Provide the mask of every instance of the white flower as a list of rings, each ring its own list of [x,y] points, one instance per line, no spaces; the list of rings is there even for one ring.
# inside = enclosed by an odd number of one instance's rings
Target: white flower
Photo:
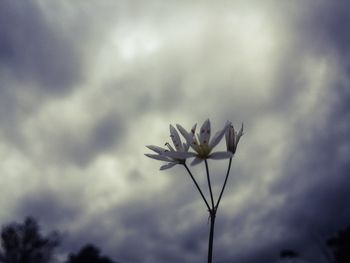
[[[211,153],[213,149],[220,141],[224,135],[227,128],[226,124],[223,129],[217,132],[210,141],[211,132],[210,121],[208,118],[203,124],[200,130],[200,133],[195,136],[196,123],[191,130],[191,132],[187,132],[182,126],[178,124],[176,125],[181,134],[183,135],[187,142],[191,147],[196,152],[195,157],[191,164],[193,165],[197,164],[201,162],[205,159],[224,159],[232,157],[232,153],[227,151],[221,152],[217,152]]]
[[[240,131],[237,133],[234,128],[231,122],[227,122],[226,124],[228,127],[225,134],[226,141],[227,151],[229,151],[233,154],[235,154],[240,139],[243,134],[243,122]]]
[[[184,143],[182,143],[179,135],[175,128],[171,125],[170,126],[170,136],[172,140],[175,147],[175,149],[168,143],[164,144],[169,148],[167,149],[153,145],[145,146],[148,148],[153,151],[157,153],[158,154],[145,154],[146,156],[154,159],[169,162],[166,164],[161,166],[160,169],[161,170],[169,169],[177,164],[185,164],[186,159],[194,156],[194,154],[188,152],[189,146],[188,144]]]

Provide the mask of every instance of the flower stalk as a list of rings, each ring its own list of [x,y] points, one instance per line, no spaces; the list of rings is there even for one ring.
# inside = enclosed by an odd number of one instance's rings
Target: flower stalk
[[[210,207],[202,191],[197,182],[193,176],[191,172],[186,164],[184,164],[185,169],[186,169],[195,185],[200,194],[202,198],[205,203],[208,210],[209,212],[211,208]]]
[[[222,130],[215,133],[214,137],[210,140],[211,132],[211,126],[208,118],[201,127],[199,133],[196,134],[196,123],[192,128],[190,132],[184,129],[180,124],[175,125],[186,141],[185,143],[182,142],[178,132],[171,124],[170,127],[170,137],[175,147],[166,142],[167,149],[160,147],[151,145],[147,147],[157,154],[144,154],[152,159],[168,162],[160,167],[161,170],[169,169],[179,164],[183,165],[188,173],[205,204],[209,212],[210,226],[208,244],[208,251],[207,262],[212,263],[213,259],[214,232],[215,226],[216,215],[225,190],[230,172],[233,157],[236,152],[239,140],[243,134],[243,123],[238,133],[234,128],[231,122],[227,122]],[[208,159],[218,160],[219,159],[229,159],[228,166],[224,182],[217,200],[214,198],[209,170]],[[210,198],[210,205],[201,188],[186,163],[187,159],[195,157],[191,164],[192,165],[196,165],[204,161]],[[213,152],[213,148],[217,146],[225,134],[226,146],[226,151]],[[195,151],[190,152],[190,148]]]
[[[212,207],[211,205],[211,210],[214,210],[215,206],[214,208],[214,200],[212,190],[210,177],[208,164],[207,160],[205,160],[205,164],[207,177],[207,181],[210,195],[211,201]]]
[[[214,209],[210,211],[210,230],[209,234],[208,249],[208,254],[207,261],[208,263],[212,263],[213,255],[213,250],[214,232],[215,225],[216,213],[216,209]]]
[[[221,199],[225,189],[228,178],[229,175],[232,162],[232,158],[230,158],[228,167],[224,182],[223,186],[220,192],[220,194],[215,207],[217,208],[215,209],[218,209]]]

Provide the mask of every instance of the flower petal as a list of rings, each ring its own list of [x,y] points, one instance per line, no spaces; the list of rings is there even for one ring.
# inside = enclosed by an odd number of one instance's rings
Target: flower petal
[[[231,122],[227,121],[225,125],[227,128],[227,126],[230,127],[226,129],[225,134],[226,148],[229,149],[230,141],[230,133],[231,129],[230,129],[232,126]]]
[[[197,124],[196,122],[191,129],[191,131],[190,131],[193,137],[195,134],[195,132]]]
[[[179,135],[176,129],[171,125],[170,126],[170,136],[177,151],[181,151],[183,150],[181,140]]]
[[[192,167],[194,165],[196,165],[202,162],[204,160],[198,157],[196,157],[191,163]]]
[[[189,144],[190,142],[191,144],[192,138],[191,134],[186,131],[180,124],[176,124],[176,126],[177,128]]]
[[[199,138],[200,144],[205,145],[205,144],[207,145],[209,144],[211,129],[210,121],[208,118],[203,124],[200,130]]]
[[[226,142],[227,150],[234,153],[236,133],[232,124],[231,122],[230,125],[227,129],[225,133],[226,137]]]
[[[160,154],[164,152],[165,151],[167,150],[161,147],[152,145],[149,145],[147,146],[146,147],[155,152]]]
[[[241,128],[236,137],[235,148],[237,148],[238,143],[243,134],[243,124],[242,122]]]
[[[175,149],[170,145],[171,144],[167,142],[167,143],[164,144],[168,147],[168,149],[171,151],[175,151]],[[167,150],[166,152],[168,152]]]
[[[209,148],[212,149],[219,143],[226,131],[228,127],[228,126],[224,125],[226,126],[221,130],[217,132],[216,133],[212,139],[209,144]]]
[[[183,147],[184,151],[188,151],[189,149],[189,144],[187,143],[183,143]]]
[[[160,169],[161,170],[165,170],[171,168],[177,164],[178,163],[172,162],[174,163],[169,163],[161,166]]]
[[[153,154],[145,154],[145,156],[146,156],[153,159],[164,161],[173,161],[168,157],[163,155]]]
[[[227,151],[223,152],[222,151],[220,152],[215,152],[211,154],[210,154],[208,158],[211,159],[219,160],[220,159],[227,159],[232,157],[233,155],[232,153]]]
[[[169,152],[165,152],[163,155],[171,158],[180,159],[185,159],[196,156],[196,154],[191,152],[183,152],[171,151],[167,151]]]
[[[191,133],[188,133],[181,125],[177,124],[176,126],[180,132],[186,140],[189,145],[190,145],[195,151],[198,146],[198,144],[194,136],[194,135],[196,124],[195,124],[191,130]]]

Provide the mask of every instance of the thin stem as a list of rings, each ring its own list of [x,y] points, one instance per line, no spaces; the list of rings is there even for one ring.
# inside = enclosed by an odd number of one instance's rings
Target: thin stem
[[[328,262],[332,263],[336,263],[335,258],[334,260],[332,256],[324,245],[319,236],[317,233],[311,232],[311,235],[314,240],[318,246],[318,247],[324,256],[327,260]]]
[[[208,185],[211,199],[212,207],[211,211],[212,210],[213,211],[215,207],[214,206],[214,202],[212,190],[211,185],[209,172],[208,163],[206,159],[205,160],[205,164],[207,176]]]
[[[219,205],[223,194],[226,186],[227,181],[230,171],[232,160],[232,156],[229,161],[229,163],[225,179],[223,186],[220,193],[219,197],[217,201],[216,208],[217,209]]]
[[[212,263],[213,253],[213,247],[214,233],[215,219],[216,215],[216,211],[214,208],[211,212],[210,210],[210,230],[208,246],[208,263]]]
[[[183,164],[190,176],[194,183],[196,187],[203,199],[208,209],[208,211],[210,211],[210,207],[207,201],[200,188],[197,182],[193,176],[191,172],[186,164]]]

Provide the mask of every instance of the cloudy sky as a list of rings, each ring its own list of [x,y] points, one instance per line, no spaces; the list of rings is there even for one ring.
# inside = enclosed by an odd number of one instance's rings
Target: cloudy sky
[[[244,121],[245,131],[234,159],[229,182],[217,216],[214,255],[217,263],[232,263],[277,262],[279,251],[286,247],[297,249],[311,262],[320,254],[314,237],[324,238],[350,223],[349,190],[350,122],[350,4],[347,0],[243,1],[136,1],[109,0],[99,1],[53,1],[40,0],[20,1],[2,0],[0,7],[0,224],[22,219],[28,215],[36,216],[44,230],[58,229],[65,235],[60,253],[75,251],[88,241],[95,244],[116,261],[124,263],[154,263],[205,262],[207,252],[208,212],[182,166],[159,172],[160,162],[147,158],[145,144],[163,145],[169,138],[169,124],[179,123],[187,128],[210,117],[214,131],[222,128],[227,119],[237,127]],[[210,162],[216,196],[222,183],[227,161]],[[192,168],[203,188],[205,180],[202,166]]]

